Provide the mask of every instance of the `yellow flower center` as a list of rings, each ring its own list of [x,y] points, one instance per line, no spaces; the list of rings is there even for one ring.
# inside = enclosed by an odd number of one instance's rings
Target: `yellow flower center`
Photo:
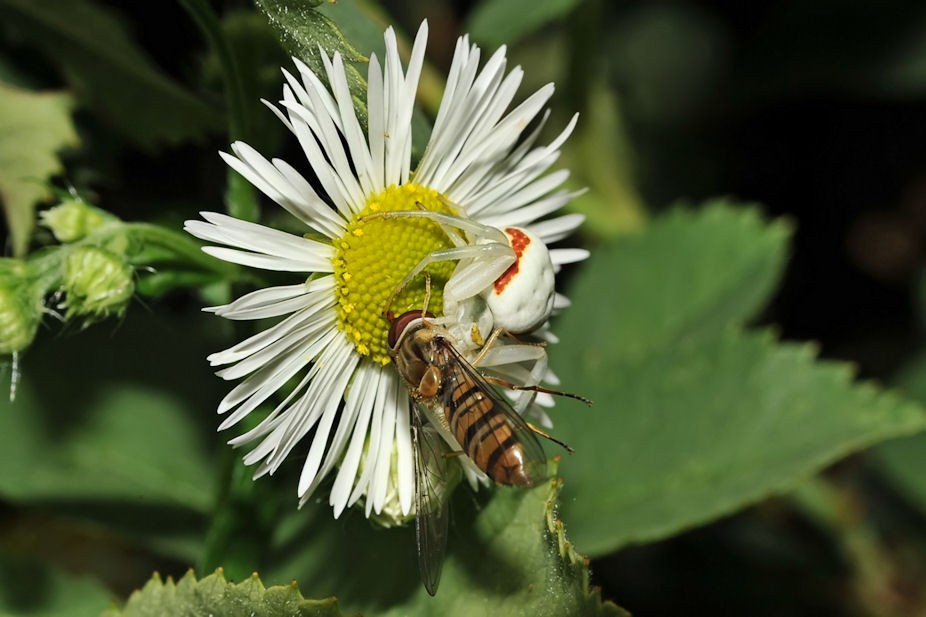
[[[384,217],[376,213],[426,210],[456,215],[434,190],[412,183],[399,186],[392,185],[379,194],[369,197],[365,208],[350,221],[343,236],[334,241],[334,273],[338,284],[336,288],[338,326],[353,344],[358,353],[382,364],[389,363],[387,340],[389,324],[384,313],[387,309],[397,316],[409,310],[421,310],[425,298],[425,274],[421,273],[395,295],[391,305],[387,306],[389,299],[409,272],[425,257],[435,251],[451,247],[452,243],[438,224],[425,218],[406,216]],[[425,271],[431,275],[431,290],[428,311],[441,316],[443,288],[453,271],[456,263],[445,261],[430,264]]]

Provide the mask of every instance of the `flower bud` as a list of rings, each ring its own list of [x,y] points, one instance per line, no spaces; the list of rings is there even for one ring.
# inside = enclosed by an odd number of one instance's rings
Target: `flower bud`
[[[53,208],[40,212],[40,220],[43,225],[49,228],[59,242],[72,242],[83,238],[106,223],[108,218],[102,211],[78,199],[65,201]]]
[[[30,345],[36,334],[43,312],[43,289],[35,284],[24,261],[10,259],[0,259],[0,355],[7,355],[24,349]]]
[[[87,316],[87,323],[113,315],[120,315],[124,310],[134,291],[133,270],[121,257],[107,250],[95,247],[75,247],[65,258],[62,276],[62,287],[66,294],[65,304],[68,318],[78,315]]]

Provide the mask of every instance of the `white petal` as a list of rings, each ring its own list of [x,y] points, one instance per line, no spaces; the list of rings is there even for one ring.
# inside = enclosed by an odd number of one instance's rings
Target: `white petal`
[[[218,410],[219,415],[231,411],[220,424],[217,430],[222,431],[234,426],[274,394],[294,376],[309,364],[309,359],[304,354],[294,353],[276,359],[273,364],[267,365],[240,383],[227,394],[220,403]]]
[[[381,191],[384,187],[377,183],[378,175],[373,168],[373,161],[367,143],[355,114],[353,100],[350,94],[341,56],[336,54],[333,61],[333,66],[330,75],[333,92],[337,102],[346,141],[362,192],[367,195]]]
[[[358,477],[359,466],[371,428],[371,419],[375,414],[378,402],[382,401],[381,393],[385,385],[384,368],[375,366],[376,371],[371,373],[367,386],[359,395],[359,411],[348,448],[333,486],[331,498],[337,517],[345,506],[355,502],[363,492],[369,477],[367,465],[363,473]]]
[[[212,312],[227,319],[240,320],[262,319],[291,313],[307,306],[314,301],[317,296],[333,296],[334,280],[333,275],[325,275],[307,282],[294,285],[270,287],[251,292],[226,305],[203,308],[204,311]]]
[[[231,145],[234,156],[223,152],[218,153],[228,165],[247,179],[269,197],[304,223],[330,237],[337,237],[345,222],[319,197],[311,186],[302,176],[286,163],[281,164],[276,161],[272,164],[253,148],[244,142],[236,142]]]
[[[318,473],[323,457],[328,452],[340,457],[341,449],[328,451],[328,445],[330,431],[339,410],[339,403],[344,394],[349,380],[353,374],[360,357],[348,347],[347,352],[342,356],[343,360],[336,369],[338,377],[328,389],[329,393],[328,400],[322,407],[323,411],[311,443],[299,480],[297,493],[302,499],[309,495],[310,487],[314,488],[325,475]]]
[[[302,260],[257,254],[224,247],[216,247],[208,246],[203,248],[204,252],[218,259],[241,265],[274,271],[301,272],[330,271],[330,269],[324,270],[323,262]]]
[[[536,220],[561,208],[582,191],[575,192],[559,191],[527,206],[514,210],[494,215],[481,217],[480,221],[486,224],[500,228],[510,226],[527,227]]]
[[[369,147],[371,159],[371,183],[376,187],[378,192],[385,188],[385,166],[384,162],[385,152],[385,104],[383,88],[383,75],[377,58],[374,53],[370,59],[368,70],[368,127]]]
[[[338,458],[332,454],[342,452],[349,438],[350,442],[342,459],[330,493],[329,503],[333,508],[335,518],[338,518],[346,507],[357,475],[361,455],[366,436],[377,387],[383,367],[367,362],[360,364],[355,373],[346,398],[342,418],[332,443],[329,455],[319,475],[328,473]]]
[[[386,406],[391,405],[394,398],[393,391],[398,385],[398,377],[393,370],[383,374],[377,385],[376,395],[372,410],[369,432],[364,434],[363,438],[367,440],[364,468],[348,501],[348,505],[352,505],[361,497],[369,492],[369,488],[375,466],[378,450],[381,443],[381,434],[383,430],[383,418]],[[368,495],[366,513],[369,515],[372,502]],[[358,437],[355,429],[354,440]]]
[[[533,223],[527,228],[541,238],[548,245],[558,241],[564,238],[580,226],[586,218],[583,214],[574,213]]]
[[[318,180],[328,197],[344,218],[350,218],[354,211],[349,192],[328,160],[317,137],[316,131],[320,131],[317,125],[317,121],[308,109],[296,101],[289,89],[284,88],[284,100],[280,103],[286,108],[293,131],[299,141],[309,163]]]
[[[289,341],[307,340],[320,330],[335,327],[336,313],[322,310],[335,304],[332,296],[329,300],[319,296],[316,303],[296,312],[273,326],[246,339],[226,350],[212,354],[207,358],[212,366],[228,364],[259,354],[269,347],[268,353],[278,353],[282,351],[281,347],[289,345]],[[219,375],[226,379],[234,379],[251,372],[241,363],[235,367],[235,371],[220,371]]]
[[[338,336],[323,350],[313,366],[317,372],[305,392],[296,403],[281,415],[282,420],[265,441],[245,457],[245,463],[250,464],[264,458],[269,473],[274,473],[299,441],[314,427],[326,409],[339,404],[353,367],[352,363],[356,356],[351,345],[342,336]]]
[[[222,414],[238,406],[236,410],[226,418],[220,426],[219,430],[223,430],[233,425],[277,391],[309,363],[316,355],[321,354],[340,336],[335,330],[325,334],[304,344],[287,350],[268,362],[228,393],[219,406],[218,413]],[[309,370],[308,378],[305,383],[312,379],[319,369],[317,361]]]
[[[232,246],[254,252],[247,252],[219,247],[204,247],[204,252],[229,261],[277,270],[287,270],[307,272],[332,272],[331,258],[334,250],[330,245],[297,236],[214,212],[200,213],[208,222],[192,220],[185,223],[185,229],[193,235],[204,240]]]
[[[399,406],[409,399],[404,388],[398,386],[398,380],[394,379],[395,385],[391,390],[390,396],[383,410],[380,440],[375,459],[367,459],[372,467],[372,474],[371,485],[368,497],[367,511],[369,512],[371,501],[373,510],[377,513],[381,512],[388,492],[396,421]]]
[[[551,259],[554,265],[560,265],[569,263],[573,263],[587,259],[590,254],[588,250],[577,248],[560,248],[556,249],[551,249],[550,252]]]

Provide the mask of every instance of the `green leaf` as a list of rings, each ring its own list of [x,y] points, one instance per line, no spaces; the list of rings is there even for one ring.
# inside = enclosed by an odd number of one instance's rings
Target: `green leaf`
[[[566,482],[562,511],[579,549],[598,556],[631,543],[654,540],[707,521],[788,488],[846,454],[885,439],[924,429],[926,417],[917,405],[867,385],[853,385],[849,367],[816,361],[809,345],[777,344],[770,333],[744,333],[737,327],[757,310],[771,290],[783,266],[787,233],[780,223],[764,224],[753,210],[738,210],[716,201],[699,212],[675,211],[653,223],[642,235],[622,239],[596,252],[570,292],[574,304],[555,327],[562,342],[551,350],[551,362],[565,387],[596,400],[593,409],[557,409],[555,434],[577,449],[561,466]]]
[[[922,511],[926,513],[926,435],[918,434],[913,436],[890,441],[879,446],[875,453],[881,469],[910,502]]]
[[[271,25],[276,31],[287,52],[305,62],[322,81],[328,82],[319,51],[321,47],[329,57],[338,52],[343,57],[348,84],[361,125],[366,125],[366,81],[352,63],[367,63],[367,58],[358,52],[344,36],[334,22],[302,0],[256,0],[257,6],[267,17]]]
[[[119,503],[134,506],[175,506],[198,512],[208,512],[215,497],[214,480],[209,449],[218,382],[210,373],[204,356],[216,346],[204,340],[202,333],[210,325],[197,316],[180,329],[137,310],[119,328],[98,327],[63,340],[41,337],[21,360],[22,379],[15,402],[0,402],[0,494],[5,499],[21,503],[56,501]]]
[[[581,281],[570,293],[576,307],[568,310],[556,329],[575,328],[577,319],[588,328],[584,340],[599,332],[613,334],[613,344],[604,348],[601,353],[627,358],[644,358],[655,350],[664,349],[683,338],[715,336],[729,325],[745,321],[764,304],[777,283],[786,261],[789,227],[781,221],[766,225],[754,208],[733,208],[729,202],[719,199],[707,202],[699,212],[676,208],[641,234],[623,238],[600,250],[582,270]],[[566,339],[572,348],[576,347],[573,341]]]
[[[347,611],[381,616],[396,615],[609,615],[623,614],[614,604],[601,601],[597,590],[589,590],[587,561],[574,552],[556,515],[556,500],[562,481],[554,480],[547,485],[528,490],[500,487],[474,495],[463,487],[452,502],[449,548],[437,596],[429,596],[420,582],[416,562],[413,528],[376,529],[357,509],[349,510],[340,521],[332,520],[330,508],[318,502],[293,515],[281,525],[277,555],[292,555],[264,578],[286,581],[298,576],[301,587],[314,595],[336,594]]]
[[[70,575],[33,560],[0,555],[0,614],[24,617],[82,617],[99,613],[110,602],[111,594],[101,583],[90,578]]]
[[[876,459],[880,464],[881,470],[908,499],[926,513],[926,435],[921,434],[910,437],[894,440],[881,445],[875,450]],[[904,393],[921,402],[926,402],[926,353],[921,352],[906,364],[896,379],[896,384]]]
[[[375,53],[379,59],[383,59],[385,55],[385,44],[383,38],[383,31],[390,25],[397,29],[396,33],[400,48],[410,47],[406,34],[401,29],[380,6],[361,0],[337,0],[337,2],[322,2],[318,7],[318,11],[327,17],[336,24],[346,40],[350,41],[353,48],[360,50],[365,54]]]
[[[173,81],[151,61],[141,48],[132,41],[113,12],[87,0],[70,0],[64,3],[53,0],[0,0],[0,21],[17,30],[22,37],[60,66],[72,87],[96,112],[128,138],[140,146],[151,148],[162,142],[173,143],[200,138],[208,132],[221,129],[223,122],[219,114]]]
[[[228,582],[219,570],[201,580],[197,580],[192,572],[188,573],[175,584],[170,578],[165,583],[157,574],[139,591],[133,593],[122,609],[111,608],[103,613],[101,617],[140,617],[168,615],[247,615],[253,617],[289,617],[293,616],[338,617],[342,614],[338,608],[337,599],[311,600],[304,599],[295,584],[265,588],[257,573],[239,583]]]
[[[24,256],[35,224],[34,207],[51,196],[46,180],[63,170],[56,152],[67,146],[76,146],[78,139],[70,115],[73,102],[69,95],[62,93],[32,93],[0,84],[0,199],[3,205],[14,256]]]
[[[504,44],[513,44],[544,26],[565,16],[579,4],[579,0],[483,0],[471,14],[465,30],[470,33],[473,39],[489,47],[497,47]]]

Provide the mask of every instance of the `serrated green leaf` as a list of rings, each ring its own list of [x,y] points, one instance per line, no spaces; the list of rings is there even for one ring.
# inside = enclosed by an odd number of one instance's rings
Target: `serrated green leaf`
[[[497,47],[504,44],[513,44],[545,25],[565,16],[579,4],[579,0],[483,0],[471,14],[467,24],[466,29],[475,40],[490,47]]]
[[[73,104],[72,98],[64,93],[33,93],[0,84],[0,195],[10,236],[14,256],[24,256],[35,224],[35,205],[51,196],[46,180],[63,170],[57,152],[64,147],[76,145],[78,140],[70,115]]]
[[[323,49],[330,58],[337,52],[343,57],[348,84],[361,125],[366,125],[366,81],[352,63],[367,63],[367,58],[357,51],[339,30],[336,24],[308,3],[297,0],[256,0],[257,7],[263,12],[278,35],[287,52],[305,62],[323,81],[327,82],[326,74],[319,52],[319,48]]]
[[[73,336],[51,340],[42,336],[21,360],[22,379],[15,402],[3,398],[0,409],[0,494],[4,499],[20,503],[67,500],[81,502],[100,501],[150,507],[157,505],[174,506],[198,512],[208,512],[216,494],[208,449],[217,384],[202,359],[213,346],[201,334],[208,326],[197,318],[181,329],[139,311],[117,328],[98,327]]]
[[[429,596],[420,582],[416,562],[413,528],[377,529],[356,510],[348,511],[341,521],[332,520],[329,507],[319,503],[297,512],[281,526],[277,555],[293,555],[273,568],[267,579],[284,581],[298,576],[301,588],[313,595],[335,594],[347,610],[373,615],[536,615],[622,615],[614,604],[602,603],[597,590],[589,590],[587,562],[574,552],[554,511],[561,481],[557,480],[529,491],[502,487],[474,496],[465,488],[459,490],[452,504],[449,549],[436,597]]]
[[[112,11],[87,0],[70,0],[64,3],[53,0],[0,0],[0,18],[7,26],[16,28],[22,37],[59,65],[74,89],[97,113],[129,139],[143,147],[151,148],[163,142],[172,143],[198,138],[223,126],[220,115],[174,82],[150,60],[143,50],[130,39]]]
[[[569,294],[574,303],[555,328],[563,343],[551,349],[551,362],[565,387],[598,401],[591,410],[560,407],[555,416],[556,434],[577,450],[560,466],[566,481],[562,514],[579,549],[598,556],[630,543],[657,539],[720,516],[790,486],[848,453],[890,437],[916,432],[926,425],[921,407],[867,385],[854,385],[847,366],[817,362],[810,346],[777,344],[768,333],[744,334],[736,327],[755,312],[768,295],[782,268],[787,233],[779,224],[764,225],[755,213],[715,203],[701,212],[676,211],[654,222],[641,236],[619,240],[592,257]]]
[[[82,617],[99,613],[111,599],[111,594],[99,581],[62,572],[34,560],[0,555],[0,615],[16,615],[20,617]]]
[[[304,598],[295,584],[266,588],[256,573],[240,583],[227,582],[220,570],[198,581],[190,571],[176,583],[170,579],[163,582],[157,574],[140,590],[133,593],[122,609],[112,608],[103,613],[101,617],[158,617],[164,615],[237,615],[253,617],[338,617],[342,615],[336,599],[309,600]]]

